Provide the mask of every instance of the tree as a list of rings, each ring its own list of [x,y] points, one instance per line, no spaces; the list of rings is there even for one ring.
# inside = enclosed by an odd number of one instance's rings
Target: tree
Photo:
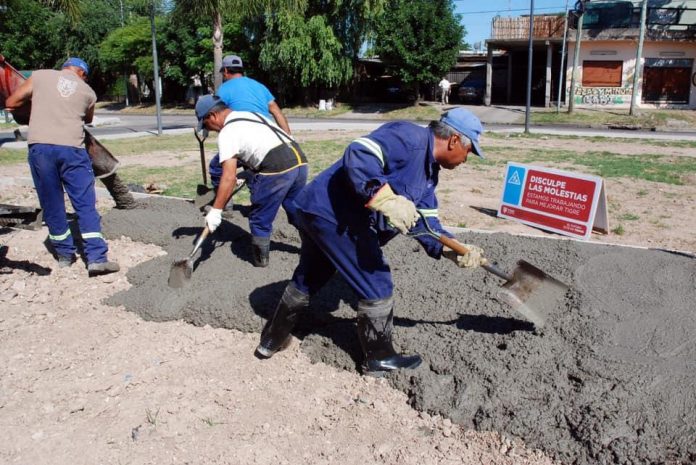
[[[435,82],[448,72],[455,63],[462,42],[465,35],[465,29],[460,23],[460,16],[454,14],[454,8],[451,0],[394,0],[389,7],[377,20],[374,44],[374,50],[385,64],[390,73],[400,78],[404,84],[413,88],[420,99],[420,84]]]
[[[268,30],[263,42],[259,59],[260,65],[271,75],[273,83],[282,95],[293,87],[301,87],[305,89],[334,88],[350,80],[352,76],[352,57],[346,56],[344,48],[323,16],[319,15],[308,18],[298,14],[288,13],[275,15],[267,20]]]
[[[212,21],[212,36],[215,77],[215,90],[221,85],[221,75],[216,71],[222,66],[223,31],[222,26],[222,12],[226,10],[233,11],[244,17],[259,14],[266,11],[270,14],[275,11],[291,10],[301,8],[307,0],[175,0],[175,14],[179,16],[184,15],[190,15],[207,18]]]

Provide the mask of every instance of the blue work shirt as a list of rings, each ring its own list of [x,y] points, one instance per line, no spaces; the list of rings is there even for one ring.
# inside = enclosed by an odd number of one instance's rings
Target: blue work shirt
[[[373,196],[384,184],[388,183],[394,192],[411,200],[426,217],[432,229],[451,237],[442,227],[437,216],[438,202],[435,194],[440,167],[433,156],[434,136],[431,130],[408,122],[398,121],[385,124],[368,135],[357,139],[349,145],[340,159],[310,182],[294,200],[300,210],[323,218],[336,224],[340,230],[358,230],[365,227],[376,228],[382,245],[399,233],[389,225],[382,214],[371,210],[365,206]],[[433,236],[421,235],[416,237],[430,256],[437,258],[441,256],[442,246]],[[412,231],[425,231],[421,219]]]
[[[265,116],[271,118],[271,114],[269,111],[269,103],[275,100],[274,96],[271,93],[264,85],[257,81],[245,76],[226,80],[218,89],[217,94],[225,104],[233,110],[238,111],[247,111],[260,113]]]

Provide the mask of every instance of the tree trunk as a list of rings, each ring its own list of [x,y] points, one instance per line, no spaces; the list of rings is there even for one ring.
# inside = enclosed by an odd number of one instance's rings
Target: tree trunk
[[[214,57],[214,70],[213,68],[215,91],[219,88],[222,83],[222,76],[219,71],[222,65],[223,34],[222,27],[222,20],[221,15],[218,11],[215,15],[213,23],[213,33]]]

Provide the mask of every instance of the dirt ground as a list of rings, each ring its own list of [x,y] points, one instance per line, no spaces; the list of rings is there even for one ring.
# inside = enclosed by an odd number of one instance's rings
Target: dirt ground
[[[390,387],[388,381],[371,379],[322,363],[315,363],[295,343],[287,352],[263,364],[252,356],[258,334],[194,326],[181,321],[151,322],[121,308],[106,305],[103,300],[140,283],[128,282],[128,270],[151,259],[170,259],[160,246],[137,242],[125,236],[109,240],[110,253],[123,267],[116,275],[89,279],[81,262],[68,269],[58,269],[44,247],[45,229],[38,231],[0,229],[0,302],[0,431],[4,432],[0,448],[0,462],[25,464],[86,463],[194,463],[421,464],[474,463],[497,465],[554,463],[548,456],[496,431],[475,432],[454,424],[450,419],[414,410],[405,394]],[[610,228],[623,221],[624,235],[594,236],[592,241],[681,250],[690,253],[696,252],[696,181],[678,186],[611,178],[606,186],[609,197]],[[541,231],[490,216],[498,206],[502,172],[471,164],[443,174],[440,185],[441,217],[446,224],[479,230],[556,237]],[[36,205],[33,190],[9,181],[0,185],[0,203]],[[3,168],[4,179],[29,176],[25,166]],[[162,164],[173,163],[168,154],[150,154],[144,159]],[[190,160],[177,158],[176,163],[196,162],[198,153],[190,153]],[[662,148],[675,151],[674,156],[692,156],[688,150]],[[99,199],[100,210],[107,211],[113,202]],[[630,212],[639,218],[628,223],[619,219]],[[140,162],[132,157],[120,160],[124,164]],[[556,141],[558,148],[568,141]]]

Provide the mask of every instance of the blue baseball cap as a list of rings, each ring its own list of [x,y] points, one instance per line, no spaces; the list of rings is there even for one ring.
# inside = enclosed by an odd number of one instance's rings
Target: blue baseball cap
[[[481,158],[485,158],[483,152],[480,147],[479,140],[483,130],[482,125],[478,117],[468,110],[457,107],[442,114],[440,121],[449,126],[459,133],[469,138],[472,143],[472,151]]]
[[[89,75],[89,67],[85,61],[80,58],[76,57],[71,57],[63,63],[62,68],[67,68],[65,67],[73,66],[78,67],[83,70],[86,75]]]
[[[212,108],[223,101],[216,95],[207,94],[200,97],[197,101],[195,107],[195,111],[198,122],[197,130],[200,131],[203,129],[203,120]]]

